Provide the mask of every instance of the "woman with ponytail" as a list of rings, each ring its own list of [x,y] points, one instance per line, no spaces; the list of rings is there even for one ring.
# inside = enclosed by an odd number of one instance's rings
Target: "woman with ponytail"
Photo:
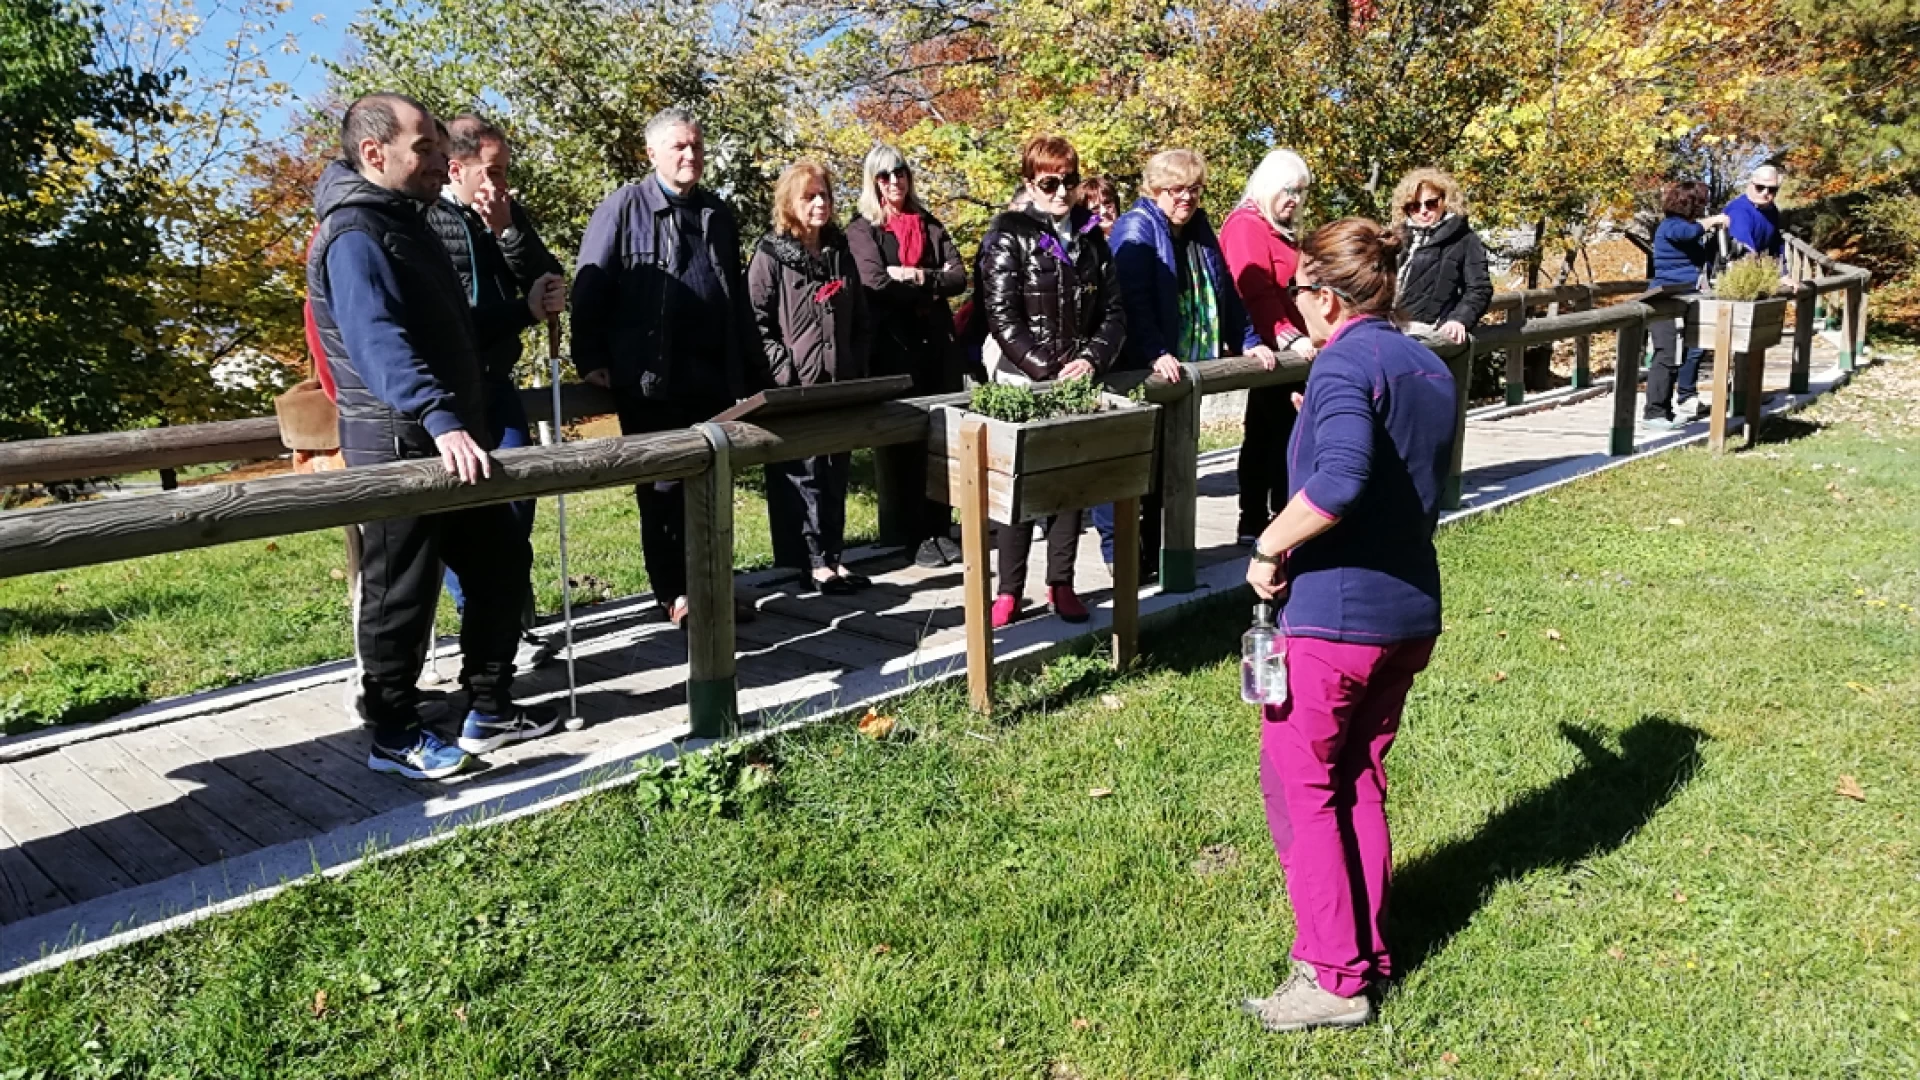
[[[1258,538],[1246,578],[1261,597],[1285,599],[1282,623],[1288,662],[1288,700],[1266,708],[1262,727],[1261,782],[1271,831],[1297,922],[1291,975],[1270,997],[1248,1000],[1246,1009],[1271,1031],[1365,1024],[1374,1015],[1367,989],[1394,974],[1384,934],[1391,849],[1384,807],[1384,758],[1393,742],[1413,679],[1427,664],[1440,628],[1440,575],[1432,539],[1455,433],[1455,384],[1444,362],[1394,326],[1398,236],[1372,221],[1349,218],[1324,226],[1305,239],[1291,292],[1317,353],[1288,451],[1288,503]]]

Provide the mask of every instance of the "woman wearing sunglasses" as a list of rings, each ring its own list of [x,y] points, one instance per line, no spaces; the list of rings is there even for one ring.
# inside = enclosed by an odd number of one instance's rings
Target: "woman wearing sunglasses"
[[[1144,166],[1141,198],[1118,219],[1110,238],[1126,317],[1126,335],[1117,367],[1128,370],[1147,370],[1168,382],[1180,381],[1183,364],[1246,353],[1271,370],[1276,358],[1247,317],[1213,227],[1202,205],[1208,168],[1202,155],[1186,148],[1157,152]],[[1114,552],[1112,506],[1096,507],[1093,517],[1108,566],[1118,557],[1138,557],[1143,582],[1154,577],[1160,540],[1160,502],[1156,495],[1141,500],[1140,550],[1136,553]]]
[[[1394,225],[1403,246],[1397,284],[1402,314],[1409,320],[1408,333],[1435,333],[1458,345],[1486,312],[1493,295],[1484,245],[1469,226],[1465,203],[1453,178],[1439,169],[1425,168],[1412,171],[1397,184],[1393,200]]]
[[[1026,206],[996,216],[980,250],[979,297],[988,332],[982,359],[995,382],[1022,383],[1096,376],[1112,364],[1126,330],[1112,257],[1098,220],[1075,201],[1080,182],[1078,154],[1064,138],[1036,137],[1022,149],[1021,176]],[[1065,622],[1086,622],[1089,612],[1072,588],[1081,517],[1079,511],[1065,511],[1044,522],[1047,556],[1046,579],[1050,606]],[[1023,598],[1031,525],[1020,523],[1001,527],[996,538],[1000,579],[992,612],[993,627],[1004,627],[1016,617]]]
[[[911,375],[915,396],[962,390],[960,363],[954,344],[954,319],[947,300],[966,291],[967,268],[948,233],[917,198],[912,170],[899,150],[881,144],[866,155],[857,214],[848,225],[847,240],[865,292],[874,327],[869,369],[872,375]],[[917,566],[935,568],[960,562],[960,549],[949,536],[950,512],[946,505],[926,500],[913,523]],[[925,471],[924,448],[903,447],[893,461],[914,475]]]
[[[1271,1031],[1364,1024],[1374,1013],[1366,991],[1395,973],[1384,934],[1391,847],[1384,807],[1384,764],[1415,677],[1426,666],[1441,628],[1440,572],[1432,539],[1454,439],[1456,385],[1443,361],[1394,326],[1396,234],[1369,220],[1345,218],[1307,236],[1291,292],[1318,350],[1290,447],[1290,498],[1279,516],[1259,535],[1246,579],[1262,598],[1285,598],[1281,627],[1288,659],[1288,698],[1264,710],[1259,771],[1269,824],[1296,920],[1292,973],[1270,996],[1245,1002],[1247,1010]]]

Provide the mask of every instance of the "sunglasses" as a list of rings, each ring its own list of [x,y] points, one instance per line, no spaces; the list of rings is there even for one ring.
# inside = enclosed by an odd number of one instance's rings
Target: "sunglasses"
[[[890,180],[904,183],[911,179],[912,173],[908,166],[903,164],[891,170],[882,170],[875,173],[875,182],[884,182]]]
[[[1751,186],[1758,192],[1769,194],[1777,194],[1779,190],[1779,185],[1767,185],[1755,183]]]
[[[1177,200],[1183,198],[1189,198],[1197,202],[1203,195],[1205,191],[1205,186],[1202,182],[1191,185],[1162,188],[1161,192],[1170,196]]]
[[[1350,304],[1354,303],[1353,298],[1342,290],[1331,285],[1320,283],[1295,283],[1287,284],[1286,290],[1290,300],[1297,301],[1300,294],[1304,292],[1315,292],[1324,291],[1329,292]]]
[[[1431,212],[1436,210],[1444,204],[1444,197],[1435,196],[1422,200],[1410,201],[1403,206],[1403,211],[1408,214],[1412,214],[1422,209]]]
[[[1050,175],[1038,177],[1030,181],[1038,189],[1045,194],[1052,195],[1059,191],[1062,186],[1069,188],[1077,188],[1081,182],[1081,178],[1077,171],[1060,176]]]

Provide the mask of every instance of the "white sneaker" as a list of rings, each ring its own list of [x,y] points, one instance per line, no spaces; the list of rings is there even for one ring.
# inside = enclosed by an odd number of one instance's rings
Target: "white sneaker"
[[[1241,1008],[1261,1023],[1266,1030],[1277,1033],[1303,1030],[1318,1026],[1356,1027],[1370,1022],[1373,1017],[1373,1004],[1365,992],[1347,999],[1322,989],[1311,965],[1295,959],[1291,976],[1267,998],[1246,999]]]
[[[530,671],[552,662],[559,653],[560,649],[558,644],[553,638],[540,636],[531,631],[525,631],[520,637],[514,660],[516,671]]]

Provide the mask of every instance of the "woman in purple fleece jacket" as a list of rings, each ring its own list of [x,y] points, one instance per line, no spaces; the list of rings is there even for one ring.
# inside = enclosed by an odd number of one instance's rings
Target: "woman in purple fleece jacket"
[[[1270,1031],[1365,1024],[1374,1014],[1366,989],[1394,973],[1384,935],[1391,848],[1384,808],[1384,758],[1392,744],[1413,679],[1427,664],[1440,628],[1440,580],[1433,536],[1455,433],[1455,384],[1443,361],[1394,327],[1396,235],[1372,221],[1346,218],[1308,236],[1291,290],[1318,352],[1289,450],[1290,500],[1259,538],[1246,578],[1261,597],[1287,597],[1282,626],[1288,655],[1288,700],[1264,711],[1260,775],[1271,832],[1297,922],[1292,975],[1270,996],[1245,1003]]]

